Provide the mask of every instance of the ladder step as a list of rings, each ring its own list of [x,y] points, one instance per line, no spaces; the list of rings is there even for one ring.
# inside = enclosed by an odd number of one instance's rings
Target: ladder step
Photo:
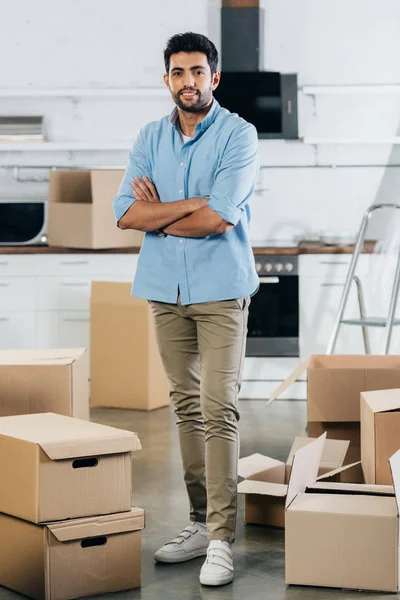
[[[362,318],[346,319],[341,320],[342,325],[343,324],[359,326],[380,327],[385,327],[387,320],[381,317],[366,317]],[[395,319],[393,323],[394,327],[400,325],[400,319]]]

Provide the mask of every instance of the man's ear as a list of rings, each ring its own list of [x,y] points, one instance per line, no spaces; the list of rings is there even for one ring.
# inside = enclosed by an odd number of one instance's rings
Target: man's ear
[[[220,82],[221,76],[221,72],[217,71],[218,72],[214,73],[212,80],[212,90],[214,91],[218,86]]]
[[[164,74],[163,79],[165,84],[168,89],[170,88],[169,82],[169,78],[168,74]]]

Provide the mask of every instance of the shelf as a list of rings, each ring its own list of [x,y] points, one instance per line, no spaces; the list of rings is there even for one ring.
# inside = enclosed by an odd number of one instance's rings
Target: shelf
[[[134,96],[149,97],[168,97],[169,93],[167,88],[158,87],[152,88],[61,88],[49,89],[9,88],[0,88],[0,98],[39,97],[43,98],[50,97],[59,97],[63,98],[70,97],[130,97]]]
[[[68,152],[79,151],[129,151],[133,144],[126,142],[47,142],[42,143],[0,143],[0,152],[43,152],[64,151]]]
[[[306,95],[318,95],[341,94],[400,94],[400,84],[379,84],[365,85],[361,84],[359,85],[305,85],[300,87],[299,90]]]
[[[395,145],[400,144],[400,136],[393,136],[395,137],[379,138],[352,138],[326,137],[322,138],[304,137],[303,142],[304,144],[313,145],[326,144],[335,145],[339,144],[368,145]]]

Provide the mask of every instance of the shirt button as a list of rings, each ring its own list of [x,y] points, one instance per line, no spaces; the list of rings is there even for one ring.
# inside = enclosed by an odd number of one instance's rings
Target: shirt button
[[[184,241],[182,238],[180,241],[181,245]]]
[[[184,166],[184,162],[181,162],[180,165],[181,166],[183,167]]]
[[[182,194],[183,192],[182,188],[181,190],[180,188],[179,193]]]

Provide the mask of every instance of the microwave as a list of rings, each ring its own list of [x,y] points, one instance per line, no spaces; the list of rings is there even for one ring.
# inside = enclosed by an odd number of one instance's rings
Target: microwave
[[[47,245],[47,234],[48,212],[47,202],[41,201],[22,202],[16,201],[0,201],[0,246],[41,245]]]

